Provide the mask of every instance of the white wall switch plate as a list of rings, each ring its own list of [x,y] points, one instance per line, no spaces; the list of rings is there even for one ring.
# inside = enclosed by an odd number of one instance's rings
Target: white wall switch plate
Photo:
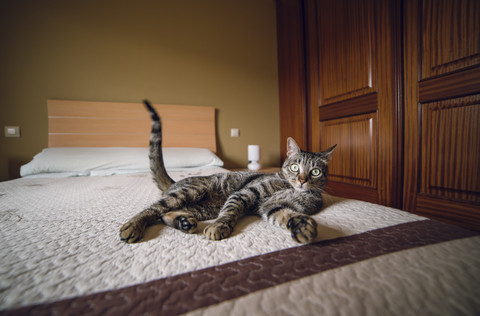
[[[4,130],[5,132],[5,137],[20,137],[20,127],[18,126],[5,126]]]
[[[237,128],[231,128],[231,137],[239,137],[239,129]]]

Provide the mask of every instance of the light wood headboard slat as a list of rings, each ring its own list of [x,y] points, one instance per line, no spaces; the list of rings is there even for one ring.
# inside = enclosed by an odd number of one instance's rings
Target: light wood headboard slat
[[[142,103],[126,103],[56,100],[48,100],[49,126],[49,147],[148,147],[151,126],[149,114]],[[163,131],[163,147],[194,147],[207,148],[215,152],[216,148],[215,121],[215,107],[174,105],[163,105],[153,104],[162,119]]]
[[[121,138],[116,135],[110,135],[106,134],[100,135],[86,135],[88,134],[68,135],[65,134],[61,135],[53,135],[50,139],[49,147],[146,147],[148,146],[148,139],[145,144],[145,135],[122,135]],[[208,137],[198,135],[195,137],[191,137],[185,138],[184,135],[171,135],[168,142],[164,142],[164,147],[195,147],[211,149],[214,153],[214,149],[203,146],[195,145],[193,144],[198,144],[206,143],[209,141]],[[139,143],[144,145],[145,146],[140,146]]]
[[[151,120],[147,118],[142,120],[138,119],[126,120],[110,120],[105,118],[99,119],[95,119],[87,118],[83,119],[65,118],[49,118],[49,134],[90,134],[94,133],[99,134],[149,134],[151,129]],[[182,128],[176,128],[186,122],[183,120],[172,120],[162,119],[162,125],[165,130],[171,134],[181,133],[194,135],[196,130],[207,134],[214,133],[214,128],[209,121],[190,121],[189,125]]]
[[[134,118],[145,119],[146,112],[149,119],[148,113],[142,103],[129,103],[107,102],[85,101],[57,100],[47,100],[49,117],[88,117],[99,118],[103,117],[108,118],[126,118],[130,119]],[[164,115],[170,118],[189,119],[195,118],[195,120],[211,120],[211,110],[215,111],[213,107],[199,106],[154,104],[155,108]]]

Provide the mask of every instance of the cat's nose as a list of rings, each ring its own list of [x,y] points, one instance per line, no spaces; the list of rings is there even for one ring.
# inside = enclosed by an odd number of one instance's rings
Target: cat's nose
[[[306,177],[302,177],[301,175],[298,179],[299,182],[303,185],[305,182],[306,184]]]

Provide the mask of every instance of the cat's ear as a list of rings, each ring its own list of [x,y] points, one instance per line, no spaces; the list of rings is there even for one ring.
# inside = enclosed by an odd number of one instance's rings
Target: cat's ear
[[[321,151],[322,156],[326,157],[328,161],[328,159],[330,159],[337,145],[336,143],[335,145],[329,148],[322,152]]]
[[[301,153],[301,151],[299,147],[293,138],[289,137],[287,140],[287,157],[289,157],[293,155]]]

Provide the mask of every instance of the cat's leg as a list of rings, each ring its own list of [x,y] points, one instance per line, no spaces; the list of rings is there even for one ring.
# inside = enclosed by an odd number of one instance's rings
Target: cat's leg
[[[161,218],[164,213],[168,212],[168,208],[166,208],[160,203],[156,203],[139,213],[133,217],[123,225],[120,229],[120,239],[128,243],[134,243],[140,240],[144,235],[145,231],[147,227],[159,222]]]
[[[288,230],[291,234],[292,239],[296,242],[301,243],[308,243],[314,240],[317,235],[317,224],[311,217],[305,214],[299,213],[295,206],[291,204],[284,204],[280,205],[267,201],[259,208],[259,214],[265,221]]]
[[[218,213],[219,207],[207,203],[203,203],[199,203],[194,205],[185,206],[184,208],[170,211],[161,216],[162,222],[166,225],[180,230],[187,233],[194,233],[196,230],[198,221],[201,221],[215,218]]]
[[[203,199],[205,192],[197,188],[193,188],[189,185],[171,189],[156,203],[136,215],[121,227],[120,232],[120,239],[128,243],[133,243],[138,241],[143,237],[147,227],[160,222],[180,229],[187,232],[193,231],[196,227],[196,220],[184,212],[176,214],[171,212],[173,210],[181,211],[188,202],[194,202]]]
[[[239,218],[244,215],[246,210],[250,208],[255,201],[253,197],[243,190],[231,195],[227,200],[220,211],[217,218],[214,223],[206,226],[204,233],[207,238],[211,240],[220,240],[229,237],[233,231],[234,227],[238,221]]]

